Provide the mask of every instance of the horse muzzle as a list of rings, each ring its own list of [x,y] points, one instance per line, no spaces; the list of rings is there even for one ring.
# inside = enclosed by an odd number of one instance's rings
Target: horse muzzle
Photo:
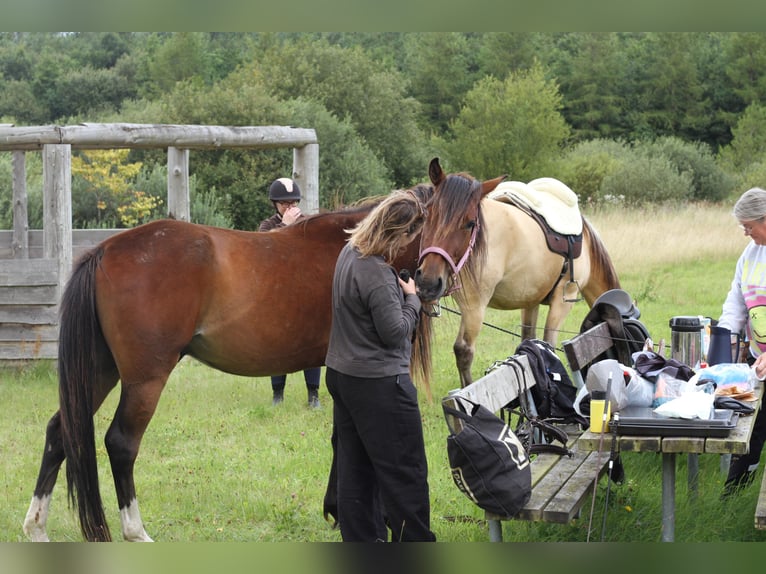
[[[433,305],[438,304],[439,299],[445,294],[447,282],[441,274],[425,274],[421,268],[417,268],[414,279],[416,286],[418,296],[424,304],[429,304]]]

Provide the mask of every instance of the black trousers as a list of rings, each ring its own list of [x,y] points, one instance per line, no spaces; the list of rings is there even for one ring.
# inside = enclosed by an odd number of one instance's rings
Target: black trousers
[[[728,475],[725,484],[727,488],[735,488],[749,484],[754,479],[754,474],[758,467],[763,447],[766,442],[766,415],[763,409],[759,409],[754,422],[753,429],[749,443],[749,449],[747,454],[743,455],[732,455]],[[752,366],[756,359],[748,353],[747,363]]]
[[[732,455],[726,484],[743,485],[749,483],[753,478],[759,463],[764,444],[766,443],[766,411],[760,408],[757,414],[749,444],[749,453],[742,455]]]
[[[435,541],[435,535],[430,529],[430,509],[427,462],[416,390],[409,376],[404,375],[375,379],[350,377],[327,367],[326,372],[326,386],[334,402],[334,427],[337,437],[337,505],[339,526],[344,541],[371,542],[388,540],[387,526],[391,533],[391,541]]]

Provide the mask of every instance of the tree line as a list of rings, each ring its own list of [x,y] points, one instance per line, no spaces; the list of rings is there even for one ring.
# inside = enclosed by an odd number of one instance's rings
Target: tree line
[[[291,125],[316,129],[320,145],[320,207],[333,208],[425,180],[428,159],[438,155],[450,171],[468,171],[481,179],[507,173],[511,179],[525,181],[550,175],[567,183],[585,204],[639,205],[646,202],[724,201],[751,185],[763,185],[766,112],[766,33],[419,33],[4,33],[0,33],[0,123],[25,125],[115,122],[239,125]],[[78,168],[73,170],[73,209],[76,226],[126,227],[162,215],[165,195],[165,154],[135,150],[126,154],[78,153]],[[293,159],[289,150],[195,152],[191,162],[192,218],[198,221],[252,230],[273,210],[265,195],[270,180],[289,174]],[[0,154],[0,219],[10,227],[10,154]],[[29,155],[30,225],[36,224],[41,176],[40,162]],[[106,162],[110,177],[95,177],[87,171]]]

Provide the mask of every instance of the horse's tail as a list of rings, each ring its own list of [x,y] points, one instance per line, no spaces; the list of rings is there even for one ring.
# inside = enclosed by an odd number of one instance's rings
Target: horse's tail
[[[102,254],[101,250],[93,250],[79,261],[66,287],[61,303],[58,361],[59,373],[59,396],[63,444],[66,460],[66,474],[69,502],[72,507],[76,504],[83,536],[90,541],[110,541],[111,537],[104,513],[100,494],[94,434],[94,390],[97,374],[97,356],[99,345],[104,342],[96,310],[95,275]]]
[[[589,237],[590,275],[584,294],[589,305],[591,305],[596,298],[604,292],[611,289],[617,289],[621,287],[618,275],[610,256],[596,229],[590,223],[584,216],[583,218],[583,225],[585,234]]]

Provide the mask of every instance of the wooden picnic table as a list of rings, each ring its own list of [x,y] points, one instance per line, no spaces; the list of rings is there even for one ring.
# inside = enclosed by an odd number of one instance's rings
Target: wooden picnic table
[[[620,452],[643,452],[662,453],[662,542],[674,542],[675,507],[676,455],[686,453],[692,455],[707,453],[726,455],[747,453],[755,419],[760,406],[763,393],[763,383],[759,383],[755,390],[756,400],[748,403],[757,410],[751,415],[739,417],[735,428],[725,437],[671,436],[643,436],[617,435],[616,450]],[[583,432],[579,440],[580,446],[609,454],[612,439],[610,434],[603,435],[588,431]],[[696,483],[696,457],[690,457],[690,484]]]

